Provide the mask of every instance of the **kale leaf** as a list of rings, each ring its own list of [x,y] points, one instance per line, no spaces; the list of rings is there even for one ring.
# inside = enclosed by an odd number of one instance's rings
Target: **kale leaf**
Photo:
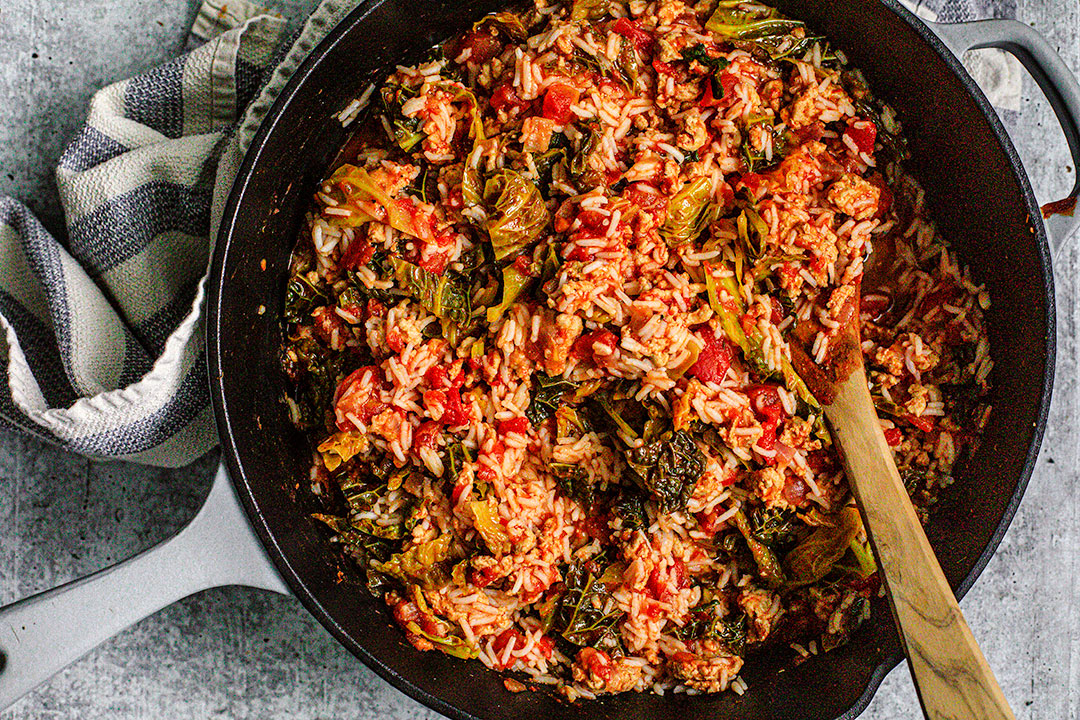
[[[287,283],[283,315],[283,319],[287,322],[300,324],[310,320],[310,314],[315,307],[328,302],[328,292],[321,282],[313,283],[303,274],[297,274]]]
[[[579,383],[568,380],[559,375],[553,377],[542,372],[536,372],[533,376],[534,383],[531,400],[525,414],[533,427],[537,427],[554,413],[564,395],[577,389]]]
[[[705,461],[703,455],[690,434],[684,430],[669,431],[663,433],[657,438],[640,446],[629,449],[625,455],[631,478],[642,488],[654,496],[663,512],[672,512],[685,509],[697,481],[704,471]]]
[[[618,608],[602,577],[611,566],[605,565],[600,557],[573,565],[566,574],[566,590],[558,602],[551,620],[551,627],[570,643],[610,651],[621,648],[617,626],[624,615]]]

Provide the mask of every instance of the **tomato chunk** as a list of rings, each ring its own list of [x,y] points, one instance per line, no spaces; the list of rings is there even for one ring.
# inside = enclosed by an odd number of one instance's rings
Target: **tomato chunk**
[[[609,681],[613,667],[611,658],[606,652],[592,648],[586,647],[581,650],[577,656],[577,661],[587,672],[605,682]]]
[[[364,366],[354,371],[341,382],[336,391],[334,401],[336,413],[338,417],[337,426],[340,431],[359,430],[354,420],[364,424],[369,423],[373,417],[389,406],[379,400],[378,393],[381,379],[379,369],[373,366]]]
[[[576,340],[571,348],[570,356],[580,360],[589,358],[599,367],[604,367],[613,359],[615,349],[618,345],[618,338],[611,332],[602,328],[590,332],[583,335]]]
[[[544,96],[542,107],[542,113],[544,117],[555,122],[559,125],[565,125],[570,122],[576,117],[571,108],[580,99],[580,93],[577,89],[565,84],[558,83],[550,86]]]
[[[915,416],[910,414],[903,417],[908,422],[924,432],[932,432],[935,423],[931,417],[921,416]]]
[[[703,382],[721,382],[728,371],[734,356],[734,347],[724,336],[723,338],[709,331],[704,337],[705,345],[699,354],[697,360],[689,370],[690,374]]]
[[[516,107],[526,107],[529,103],[518,96],[517,92],[508,81],[499,85],[493,90],[489,103],[496,110],[509,110]]]
[[[524,417],[516,417],[506,420],[499,421],[497,425],[497,430],[500,435],[505,435],[509,433],[527,434],[530,426],[529,420]]]
[[[887,444],[892,447],[898,446],[902,440],[902,432],[897,428],[889,428],[884,430],[884,434]]]
[[[612,31],[632,41],[638,51],[645,53],[649,52],[653,45],[654,40],[652,35],[640,27],[636,22],[624,17],[615,21],[611,28]]]
[[[872,121],[864,119],[855,119],[848,121],[844,135],[848,137],[858,149],[861,152],[869,154],[873,152],[877,134],[877,127]]]

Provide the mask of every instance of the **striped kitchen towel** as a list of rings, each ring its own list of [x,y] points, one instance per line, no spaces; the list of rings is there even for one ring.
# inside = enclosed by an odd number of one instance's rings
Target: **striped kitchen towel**
[[[286,23],[239,0],[206,2],[191,32],[196,49],[143,75],[106,87],[94,96],[86,122],[62,156],[56,175],[69,237],[63,244],[49,234],[24,205],[11,198],[0,198],[0,359],[0,425],[19,429],[86,455],[126,459],[160,466],[179,466],[198,458],[217,444],[206,380],[206,359],[199,315],[210,247],[211,209],[219,161],[235,133],[237,124],[275,58]]]

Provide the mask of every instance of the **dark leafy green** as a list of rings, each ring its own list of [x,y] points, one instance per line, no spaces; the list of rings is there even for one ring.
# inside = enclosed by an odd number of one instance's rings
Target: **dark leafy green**
[[[700,63],[705,67],[716,72],[722,71],[729,66],[730,62],[726,57],[713,57],[709,55],[706,46],[701,43],[685,48],[681,52],[683,59],[688,62],[696,61]]]
[[[685,641],[691,640],[712,639],[720,641],[735,655],[742,655],[745,651],[747,631],[747,618],[745,614],[722,616],[720,612],[722,608],[718,600],[713,600],[692,610],[689,621],[676,632],[677,636]]]
[[[533,375],[533,387],[530,404],[525,413],[526,417],[534,427],[538,427],[541,423],[554,413],[564,395],[577,389],[579,383],[568,380],[561,376],[551,376],[542,372],[538,372]]]
[[[420,118],[406,118],[400,110],[405,101],[416,96],[418,89],[409,87],[396,83],[387,83],[381,90],[380,94],[383,110],[391,127],[392,140],[404,151],[408,152],[424,139],[425,135],[420,129],[422,123]]]
[[[328,291],[321,283],[313,284],[304,274],[297,274],[289,282],[286,289],[283,318],[287,322],[300,324],[309,320],[311,311],[317,307],[328,302]]]
[[[528,32],[519,17],[511,12],[497,12],[486,16],[474,24],[473,30],[494,29],[512,41],[519,43],[524,42],[528,36]]]
[[[570,463],[552,463],[550,467],[558,480],[559,487],[563,494],[579,502],[585,507],[589,507],[593,504],[595,497],[594,487],[587,471],[581,465]]]
[[[613,514],[622,520],[622,527],[629,529],[641,529],[649,526],[649,519],[645,508],[646,496],[634,488],[622,488],[618,498],[611,508]]]
[[[752,528],[744,510],[740,509],[735,515],[736,526],[742,535],[758,567],[759,574],[766,584],[773,588],[782,586],[786,581],[783,569],[775,554],[769,547],[754,536]]]
[[[407,550],[394,554],[384,562],[377,562],[373,564],[374,569],[389,576],[406,585],[414,582],[425,588],[438,587],[444,584],[450,577],[444,563],[450,556],[452,537],[448,532],[433,540],[415,545]]]
[[[571,20],[575,21],[594,20],[599,20],[608,13],[610,6],[609,0],[573,0],[571,8]]]
[[[805,35],[805,23],[784,16],[774,8],[762,4],[747,2],[743,0],[721,0],[706,24],[706,28],[724,40],[760,50],[774,60],[790,57],[804,53],[815,42],[821,38]]]
[[[302,429],[331,428],[333,423],[331,418],[333,399],[338,383],[354,361],[343,353],[335,352],[324,346],[313,338],[302,338],[292,342],[283,352],[283,367],[286,373],[295,384],[296,389],[292,397],[298,408],[297,426]]]
[[[467,325],[471,318],[471,303],[469,287],[465,278],[452,271],[445,271],[442,277],[399,258],[391,258],[394,273],[401,287],[427,309],[438,317],[450,320],[462,326]]]
[[[550,620],[552,629],[561,634],[563,638],[574,645],[591,647],[611,652],[621,649],[617,626],[624,615],[617,607],[611,594],[602,578],[608,567],[599,558],[571,566],[565,577],[566,591],[560,599]]]
[[[641,488],[652,494],[663,512],[672,512],[685,509],[697,481],[704,470],[705,463],[703,455],[690,434],[684,430],[668,430],[655,439],[640,446],[629,449],[625,454],[630,476]]]
[[[761,506],[753,509],[748,516],[751,534],[756,539],[771,548],[778,548],[788,546],[795,541],[798,522],[794,509],[777,507],[769,508]]]

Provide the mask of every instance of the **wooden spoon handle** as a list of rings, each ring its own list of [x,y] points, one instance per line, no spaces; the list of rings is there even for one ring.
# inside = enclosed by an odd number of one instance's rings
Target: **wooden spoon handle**
[[[916,515],[883,434],[868,389],[862,364],[840,385],[834,402],[825,409],[843,456],[847,474],[859,504],[887,588],[918,693],[927,717],[933,719],[982,720],[1015,718],[967,624]]]

